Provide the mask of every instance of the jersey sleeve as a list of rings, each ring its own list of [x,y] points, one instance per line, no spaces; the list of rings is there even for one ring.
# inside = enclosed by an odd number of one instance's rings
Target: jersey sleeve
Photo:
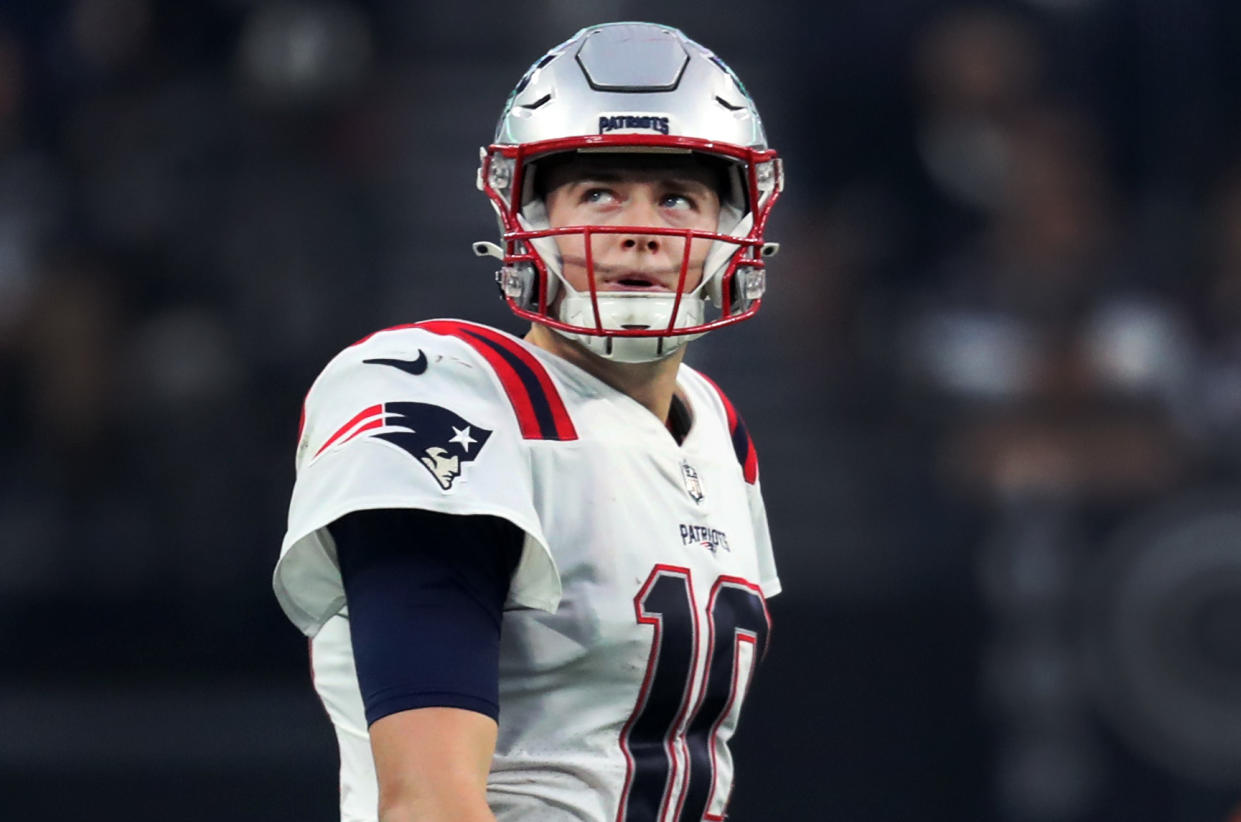
[[[764,597],[769,598],[781,592],[782,588],[777,572],[764,502],[759,481],[756,479],[754,483],[747,485],[746,491],[752,520],[754,527],[754,535],[759,573],[759,584]]]
[[[296,458],[297,475],[290,504],[287,528],[273,577],[274,593],[287,616],[310,637],[345,603],[334,541],[326,526],[350,512],[379,509],[416,509],[459,515],[490,515],[509,521],[523,532],[523,548],[511,581],[507,606],[553,611],[561,594],[560,577],[536,513],[531,465],[514,412],[490,366],[460,341],[414,328],[378,333],[342,352],[324,369],[307,396]]]

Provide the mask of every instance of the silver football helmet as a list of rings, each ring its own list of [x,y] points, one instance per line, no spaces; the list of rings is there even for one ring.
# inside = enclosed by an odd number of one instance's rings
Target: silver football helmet
[[[740,80],[717,56],[673,27],[631,21],[587,27],[547,53],[528,70],[509,97],[498,124],[494,143],[482,150],[477,186],[488,196],[499,217],[502,244],[475,243],[475,253],[499,258],[503,262],[497,276],[503,298],[517,315],[550,327],[604,357],[628,363],[661,359],[707,331],[747,319],[759,309],[765,286],[765,258],[778,248],[762,239],[768,216],[783,187],[783,170],[775,151],[768,148],[759,114]],[[585,153],[703,155],[725,168],[719,223],[715,232],[653,226],[551,226],[534,182],[541,160],[568,152]],[[589,252],[593,235],[612,233],[662,234],[686,238],[676,292],[607,291],[599,289]],[[576,291],[565,278],[555,236],[570,233],[583,234],[587,252],[588,291]],[[690,289],[690,240],[711,240],[699,285]]]

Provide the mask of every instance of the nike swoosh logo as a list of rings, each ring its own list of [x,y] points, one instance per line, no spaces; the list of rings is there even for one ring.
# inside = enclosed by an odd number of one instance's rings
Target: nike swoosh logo
[[[421,375],[427,370],[428,362],[424,352],[419,350],[417,359],[411,360],[382,358],[370,359],[362,361],[367,364],[387,365],[398,369],[412,375]]]

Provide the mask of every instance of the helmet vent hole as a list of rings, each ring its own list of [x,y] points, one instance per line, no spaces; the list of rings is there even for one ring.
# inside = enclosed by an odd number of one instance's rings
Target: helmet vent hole
[[[737,111],[742,109],[744,105],[734,104],[719,96],[715,97],[716,102],[725,108],[730,111]]]
[[[548,93],[532,103],[525,104],[521,104],[521,108],[528,110],[534,110],[544,105],[551,99],[552,95]]]

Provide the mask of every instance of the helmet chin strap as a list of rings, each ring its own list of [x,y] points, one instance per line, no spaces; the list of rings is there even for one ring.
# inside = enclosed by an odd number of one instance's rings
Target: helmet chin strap
[[[547,283],[547,300],[549,305],[555,297],[561,284],[568,285],[563,279],[561,258],[555,238],[551,236],[533,238],[527,241],[542,260],[550,276]],[[539,231],[549,229],[550,223],[543,199],[535,198],[526,203],[516,217],[522,228],[528,231]],[[533,298],[537,302],[538,297],[536,293]]]

